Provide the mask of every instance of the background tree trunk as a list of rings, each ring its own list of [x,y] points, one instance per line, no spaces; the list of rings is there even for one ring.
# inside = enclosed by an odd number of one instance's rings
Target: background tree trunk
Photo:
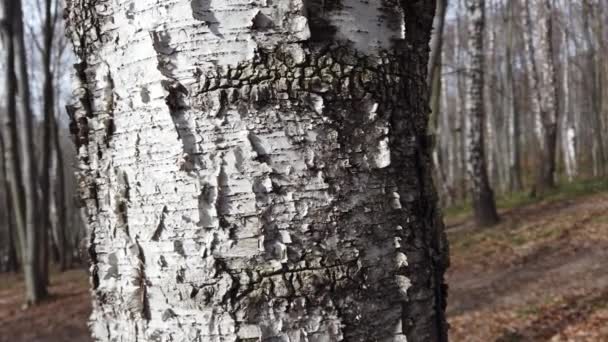
[[[515,18],[514,1],[509,1],[506,12],[508,25],[507,32],[506,57],[506,76],[508,103],[508,127],[509,159],[509,186],[511,191],[523,191],[523,184],[521,167],[520,126],[520,115],[517,100],[517,94],[515,76],[513,69],[514,57],[513,53],[515,42],[514,36],[515,32]]]
[[[439,0],[436,8],[431,38],[427,82],[431,90],[430,106],[431,110],[428,133],[432,142],[433,150],[432,155],[434,167],[435,182],[440,190],[440,198],[443,198],[445,204],[448,205],[453,202],[453,194],[446,175],[447,163],[441,158],[440,147],[438,143],[438,136],[443,132],[444,138],[448,135],[440,130],[439,118],[441,114],[442,84],[442,60],[443,32],[448,3],[448,0]]]
[[[562,146],[564,163],[566,175],[569,181],[573,181],[577,177],[578,165],[576,151],[576,132],[575,121],[571,112],[570,77],[570,64],[569,39],[568,30],[564,28],[563,37],[563,64],[562,68],[563,78],[563,89],[564,107],[562,113]]]
[[[593,168],[595,176],[605,175],[606,156],[604,146],[603,127],[601,102],[602,104],[601,93],[601,69],[597,67],[600,65],[598,51],[599,44],[594,43],[593,34],[595,21],[593,18],[594,7],[590,0],[584,0],[582,3],[583,35],[585,44],[587,49],[586,53],[589,82],[588,91],[591,115],[593,122],[593,145],[592,149],[593,161]]]
[[[55,197],[55,203],[57,214],[57,221],[55,227],[59,248],[59,262],[60,270],[64,271],[71,266],[71,258],[70,258],[72,247],[68,242],[66,235],[67,226],[66,212],[67,214],[68,204],[66,203],[65,188],[66,190],[65,177],[64,152],[61,146],[59,126],[56,120],[54,120],[54,130],[53,141],[56,160],[55,168],[56,172]]]
[[[29,102],[29,87],[23,33],[23,22],[21,4],[21,0],[2,0],[3,28],[3,35],[6,46],[6,72],[7,120],[5,128],[7,160],[10,164],[9,179],[11,184],[12,202],[15,212],[15,219],[19,238],[26,291],[25,300],[27,305],[35,304],[46,296],[46,284],[41,280],[39,271],[39,226],[36,219],[38,198],[37,197],[37,171],[34,156],[32,125],[33,116]],[[17,118],[17,112],[21,113],[23,125],[22,130],[18,133]]]
[[[7,232],[8,248],[7,257],[6,272],[17,272],[19,269],[19,262],[17,250],[17,245],[15,239],[16,235],[14,225],[12,201],[11,186],[7,170],[6,147],[4,141],[4,131],[0,129],[0,163],[2,167],[1,179],[4,187],[4,200],[6,208],[5,219],[5,225],[8,227]],[[4,122],[0,122],[0,125],[4,125]]]
[[[483,41],[485,4],[485,0],[467,0],[466,2],[469,24],[469,45],[468,49],[469,57],[469,68],[467,72],[466,128],[467,146],[466,152],[467,158],[467,171],[475,218],[478,224],[482,226],[488,226],[497,223],[498,219],[493,192],[489,185],[486,166],[486,159],[484,149],[484,127],[485,118],[483,94],[484,90]]]
[[[146,1],[128,2],[71,0],[67,6],[70,31],[77,55],[78,102],[72,107],[73,129],[79,146],[82,196],[88,212],[94,293],[93,334],[99,341],[215,340],[276,341],[447,341],[443,276],[447,261],[446,247],[431,177],[430,147],[426,137],[428,99],[426,81],[429,41],[434,9],[434,1],[368,2],[350,1],[346,7],[323,1],[273,1],[273,5],[196,1]]]
[[[43,42],[41,51],[44,77],[43,86],[44,131],[41,145],[43,150],[41,167],[39,176],[41,193],[39,207],[41,212],[40,217],[41,234],[42,236],[40,243],[41,249],[41,274],[44,280],[48,283],[49,279],[49,249],[50,241],[49,234],[52,230],[52,222],[50,214],[51,202],[51,175],[53,155],[53,136],[55,129],[55,103],[54,76],[52,68],[53,58],[54,36],[56,20],[53,10],[54,0],[44,0],[43,26]]]
[[[552,36],[552,8],[550,0],[526,0],[526,25],[525,34],[527,38],[526,48],[530,65],[529,76],[533,97],[533,109],[535,116],[540,158],[538,162],[535,191],[540,194],[555,186],[557,123],[557,114],[558,108],[556,86],[556,77],[553,59]]]

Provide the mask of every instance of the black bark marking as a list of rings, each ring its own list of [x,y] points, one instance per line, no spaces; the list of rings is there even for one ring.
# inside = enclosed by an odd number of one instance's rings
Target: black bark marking
[[[108,69],[107,75],[105,77],[106,86],[104,90],[104,94],[105,110],[107,117],[104,121],[105,130],[104,143],[109,147],[110,142],[115,131],[114,115],[115,105],[115,94],[114,92],[115,84],[109,69],[109,65],[107,65]]]
[[[223,36],[219,31],[220,23],[211,9],[211,0],[191,0],[191,7],[194,19],[205,22],[204,23],[214,35],[220,38],[223,38]]]
[[[336,27],[330,24],[330,21],[326,18],[329,13],[343,8],[341,0],[335,0],[331,1],[325,0],[304,0],[304,4],[305,14],[307,18],[311,35],[310,41],[315,42],[328,41],[332,41],[337,31]]]
[[[104,280],[106,280],[112,278],[118,278],[119,274],[118,265],[118,261],[117,257],[115,253],[112,253],[108,255],[108,262],[109,268],[104,278]]]
[[[150,31],[150,35],[152,39],[153,43],[154,50],[156,51],[158,63],[157,68],[161,73],[164,76],[169,79],[173,79],[173,70],[176,68],[172,61],[172,56],[175,52],[175,50],[171,45],[171,36],[165,31]]]
[[[166,309],[163,313],[161,318],[163,322],[165,322],[173,318],[177,317],[177,315],[174,311],[170,309]]]
[[[115,171],[117,179],[117,186],[115,198],[114,197],[115,202],[114,213],[116,216],[116,220],[117,220],[115,228],[124,231],[126,235],[130,237],[130,234],[128,220],[128,205],[130,201],[130,187],[127,173],[116,168]]]
[[[269,18],[260,11],[256,14],[256,15],[252,20],[252,29],[254,30],[263,31],[273,27],[275,25],[274,24],[270,18]]]
[[[151,313],[148,294],[148,281],[146,273],[146,262],[145,255],[143,249],[139,243],[136,238],[137,257],[139,262],[138,269],[138,285],[141,292],[141,312],[142,318],[148,321],[151,319]]]
[[[225,170],[225,161],[222,155],[220,170],[217,181],[217,195],[215,203],[214,203],[219,222],[221,228],[225,229],[230,227],[228,220],[228,215],[230,211],[230,205],[229,200],[230,190],[228,182],[229,182],[229,177]]]
[[[194,127],[191,126],[186,117],[186,110],[190,108],[187,102],[188,97],[190,93],[187,88],[173,78],[172,72],[173,68],[170,57],[175,51],[171,46],[171,38],[169,34],[163,31],[151,31],[150,33],[157,56],[158,64],[157,68],[166,79],[161,81],[162,86],[168,93],[165,100],[180,140],[181,140],[184,154],[188,160],[181,162],[180,169],[189,172],[196,166],[200,166],[201,163],[197,155],[198,147],[197,148],[194,132]],[[144,93],[142,88],[142,101],[144,98]]]
[[[132,1],[130,4],[129,2],[129,8],[126,12],[126,18],[130,20],[132,20],[134,19],[135,5]]]
[[[150,101],[150,93],[146,86],[142,87],[141,86],[140,93],[141,99],[143,103],[149,103]]]
[[[155,231],[152,236],[152,241],[159,241],[161,235],[165,228],[165,223],[164,223],[168,210],[166,204],[162,209],[160,217],[159,222]]]
[[[175,252],[181,256],[184,257],[186,257],[185,251],[183,248],[183,246],[182,241],[176,240],[175,240],[173,244],[174,246],[174,252]]]
[[[259,162],[268,164],[269,162],[269,151],[265,150],[267,149],[263,144],[262,140],[256,135],[250,132],[247,137],[253,150],[257,155],[254,159],[254,160]]]

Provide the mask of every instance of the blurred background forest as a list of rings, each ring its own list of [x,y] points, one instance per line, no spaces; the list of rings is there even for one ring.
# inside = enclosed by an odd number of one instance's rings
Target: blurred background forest
[[[35,216],[38,226],[42,227],[39,242],[41,264],[50,264],[54,267],[64,270],[81,263],[79,249],[85,235],[85,228],[79,211],[75,173],[76,167],[76,151],[69,132],[69,120],[65,107],[72,95],[71,77],[74,61],[69,43],[64,31],[61,0],[33,0],[24,2],[22,29],[23,41],[22,58],[20,47],[13,45],[13,51],[8,51],[6,31],[3,33],[0,69],[2,76],[0,111],[2,115],[2,131],[0,137],[0,244],[0,271],[5,272],[16,272],[22,268],[23,251],[19,244],[16,217],[18,210],[14,206],[10,183],[14,173],[27,180],[31,170],[37,187],[32,191],[37,202]],[[10,86],[11,82],[27,82],[29,86],[28,93],[20,93],[16,104],[8,104],[7,98],[13,90]],[[11,81],[8,70],[11,66],[9,54],[17,55],[23,66],[14,66],[15,79]],[[31,118],[10,113],[8,109],[11,105],[28,112]],[[20,194],[23,198],[30,194],[27,189],[21,189]],[[21,163],[15,163],[15,157]]]
[[[432,111],[428,134],[433,136],[436,185],[446,218],[446,226],[451,245],[452,265],[447,278],[450,285],[449,314],[453,341],[608,341],[608,172],[608,3],[604,0],[485,0],[485,18],[481,27],[469,0],[439,0],[431,49],[428,80]],[[3,28],[0,70],[2,130],[0,136],[0,341],[88,341],[86,323],[90,305],[86,275],[86,230],[80,211],[76,173],[79,168],[69,126],[69,104],[72,94],[71,78],[74,60],[64,31],[61,0],[25,0],[20,18]],[[476,45],[475,33],[482,33],[483,46]],[[10,95],[16,84],[28,91]],[[470,76],[477,65],[483,80]],[[486,185],[475,189],[477,176]],[[481,97],[474,94],[475,86],[483,89]],[[23,302],[32,308],[22,311]],[[480,101],[476,108],[471,101]]]
[[[486,3],[486,23],[484,32],[485,98],[485,146],[488,176],[492,187],[498,195],[534,189],[534,173],[545,161],[539,158],[537,138],[539,123],[534,110],[535,74],[540,74],[543,61],[534,55],[539,42],[530,36],[536,34],[533,26],[543,20],[525,8],[526,1],[488,1]],[[608,47],[608,3],[600,0],[553,0],[550,22],[551,58],[556,96],[557,138],[555,179],[559,182],[573,181],[577,179],[604,176],[606,171],[606,128],[608,117],[608,64],[606,58]],[[432,106],[436,111],[438,181],[442,199],[447,207],[465,202],[467,197],[465,148],[466,94],[466,73],[469,62],[467,47],[468,24],[465,5],[466,1],[450,0],[443,33],[439,82],[434,83]]]

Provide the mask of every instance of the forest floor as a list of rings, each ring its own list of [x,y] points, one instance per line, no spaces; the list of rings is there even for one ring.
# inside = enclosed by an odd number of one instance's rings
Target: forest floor
[[[51,277],[50,298],[38,306],[23,310],[23,282],[20,276],[0,274],[0,342],[89,342],[93,340],[89,335],[87,321],[91,311],[90,291],[86,271],[81,269],[68,271],[63,273],[53,273]]]
[[[608,192],[594,193],[581,193],[551,196],[543,201],[528,202],[501,210],[502,222],[495,227],[482,229],[475,226],[466,212],[447,215],[446,224],[451,245],[451,267],[446,277],[450,286],[448,314],[450,325],[450,340],[455,342],[594,341],[608,341]],[[91,309],[86,273],[82,270],[75,270],[60,274],[54,274],[51,280],[51,298],[38,307],[26,310],[21,309],[23,284],[18,276],[0,275],[0,342],[90,342],[86,323]]]
[[[446,277],[449,285],[448,310],[451,341],[481,342],[566,341],[608,341],[608,192],[581,196],[555,196],[549,200],[501,211],[502,222],[498,225],[490,228],[478,228],[468,219],[451,220],[449,216],[446,220],[451,251],[451,266]]]

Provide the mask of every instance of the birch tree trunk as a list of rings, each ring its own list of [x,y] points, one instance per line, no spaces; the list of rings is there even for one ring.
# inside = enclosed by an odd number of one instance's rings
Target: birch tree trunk
[[[447,265],[447,252],[432,181],[429,143],[426,138],[428,95],[426,81],[428,50],[434,7],[434,1],[330,2],[316,0],[238,1],[150,1],[70,0],[67,4],[68,27],[79,60],[76,71],[78,101],[71,109],[73,131],[79,147],[81,194],[88,213],[90,229],[89,246],[94,294],[93,335],[101,341],[446,341],[444,271]]]
[[[576,138],[576,133],[575,124],[571,114],[570,78],[570,60],[568,30],[564,29],[563,36],[563,74],[562,78],[563,80],[563,89],[564,103],[561,135],[562,133],[562,141],[563,157],[566,174],[569,181],[573,181],[577,175],[577,171]]]
[[[536,130],[540,155],[536,180],[536,192],[542,193],[555,186],[556,155],[557,139],[557,115],[558,109],[556,85],[556,76],[553,58],[552,35],[552,9],[551,0],[526,0],[526,27],[524,31],[526,36],[526,49],[531,69],[528,73],[532,91],[532,99],[534,116],[536,121]]]
[[[484,143],[484,125],[485,119],[483,94],[484,90],[484,64],[483,51],[485,12],[485,0],[466,0],[468,19],[468,50],[469,68],[467,72],[466,113],[466,141],[467,145],[466,152],[468,182],[473,204],[475,220],[480,226],[489,226],[498,222],[498,215],[496,209],[494,195],[488,181]]]
[[[431,90],[430,104],[431,110],[429,121],[428,133],[432,141],[432,156],[434,167],[435,183],[439,189],[440,196],[448,206],[453,200],[452,192],[449,186],[445,170],[446,166],[445,160],[441,158],[439,139],[439,135],[442,133],[439,121],[441,114],[442,74],[442,63],[443,35],[445,19],[448,4],[447,0],[439,0],[437,3],[434,19],[430,45],[430,54],[428,68],[427,83]],[[444,132],[443,136],[446,136]]]

